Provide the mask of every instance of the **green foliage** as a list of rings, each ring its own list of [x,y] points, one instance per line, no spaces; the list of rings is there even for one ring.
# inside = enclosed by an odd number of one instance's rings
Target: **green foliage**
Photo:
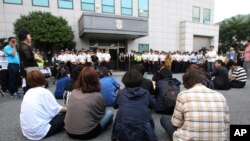
[[[36,12],[32,12],[27,15],[22,15],[19,19],[18,18],[14,24],[14,32],[18,37],[18,33],[20,29],[27,29],[31,33],[33,45],[38,48],[43,49],[41,50],[47,51],[52,49],[52,47],[56,47],[65,48],[63,47],[73,48],[75,47],[74,36],[72,29],[64,18],[60,17],[53,16],[51,13],[47,12],[35,11]]]
[[[250,15],[238,15],[229,19],[226,19],[220,23],[220,46],[221,44],[220,50],[222,50],[224,52],[228,50],[230,46],[235,46],[239,49],[243,49],[244,47],[244,41],[245,41],[250,38]]]

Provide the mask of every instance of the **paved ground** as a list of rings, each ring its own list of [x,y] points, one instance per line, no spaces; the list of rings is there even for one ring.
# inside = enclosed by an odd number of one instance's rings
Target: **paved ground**
[[[4,97],[0,97],[0,141],[19,141],[26,140],[22,135],[20,127],[19,120],[20,106],[23,98],[11,98],[7,95]],[[250,124],[250,83],[249,81],[244,89],[232,89],[228,91],[220,91],[226,98],[228,102],[230,110],[230,116],[231,124]],[[153,118],[155,122],[156,128],[155,126],[155,131],[160,141],[167,141],[170,140],[160,125],[159,118],[160,120],[161,115],[153,113]],[[68,141],[72,140],[64,133],[66,132],[62,132],[54,136],[44,140],[49,141]],[[110,141],[111,131],[111,127],[110,127],[98,137],[91,141]],[[114,75],[120,83],[123,73],[114,73]],[[177,74],[173,76],[181,80],[182,74]],[[50,90],[54,93],[54,86],[50,83]],[[63,104],[63,102],[59,99],[59,103]],[[117,110],[113,110],[115,114]],[[148,76],[149,79],[153,76]],[[182,89],[184,89],[183,87],[182,85]]]

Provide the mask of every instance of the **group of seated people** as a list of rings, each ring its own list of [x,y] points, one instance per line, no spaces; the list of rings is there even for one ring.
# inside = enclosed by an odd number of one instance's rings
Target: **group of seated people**
[[[173,140],[227,140],[226,136],[229,126],[229,112],[226,101],[223,95],[208,88],[212,87],[210,76],[196,66],[190,66],[187,71],[183,76],[183,82],[184,86],[187,90],[180,92],[180,87],[181,83],[177,79],[173,78],[171,71],[163,65],[158,66],[157,72],[153,77],[153,81],[143,77],[145,70],[142,64],[131,66],[131,69],[125,73],[122,79],[125,88],[120,89],[120,85],[115,79],[107,68],[102,67],[97,70],[92,67],[77,66],[70,77],[65,69],[60,70],[61,76],[57,81],[55,96],[48,90],[44,88],[45,82],[44,76],[38,71],[33,71],[29,72],[26,79],[30,88],[25,95],[21,106],[20,121],[23,135],[27,138],[33,140],[39,140],[53,135],[65,129],[65,131],[70,138],[85,140],[94,138],[104,131],[104,130],[113,123],[113,127],[111,138],[112,141],[157,141],[158,139],[154,130],[154,122],[151,112],[153,110],[158,113],[164,114],[160,121],[162,126]],[[113,112],[105,107],[111,107],[118,109],[114,123],[113,122]],[[59,105],[55,98],[65,98],[65,107]],[[229,79],[236,82],[239,78],[235,75],[239,73],[233,72],[233,76]],[[209,128],[211,127],[220,127],[218,128]],[[204,96],[203,92],[207,93]]]

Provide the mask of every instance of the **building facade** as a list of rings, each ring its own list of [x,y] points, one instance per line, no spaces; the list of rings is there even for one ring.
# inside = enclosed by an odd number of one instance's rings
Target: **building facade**
[[[54,15],[64,17],[72,27],[75,36],[76,48],[95,49],[93,48],[109,49],[111,53],[114,57],[121,52],[129,51],[133,50],[138,51],[142,51],[152,49],[162,51],[196,51],[204,47],[208,47],[212,45],[218,48],[219,26],[214,24],[214,6],[215,0],[0,0],[0,37],[6,37],[13,36],[13,23],[22,15],[27,14],[32,11],[45,11],[50,12]]]

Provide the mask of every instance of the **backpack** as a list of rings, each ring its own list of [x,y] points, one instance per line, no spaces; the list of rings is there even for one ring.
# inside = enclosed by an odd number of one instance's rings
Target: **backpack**
[[[180,92],[180,88],[181,82],[174,78],[169,79],[169,78],[167,79],[163,79],[158,81],[156,85],[158,93],[158,96],[156,98],[156,102],[158,106],[157,105],[156,111],[162,112],[160,111],[166,111],[168,109],[172,109],[174,108],[176,104],[176,100],[178,95]]]

